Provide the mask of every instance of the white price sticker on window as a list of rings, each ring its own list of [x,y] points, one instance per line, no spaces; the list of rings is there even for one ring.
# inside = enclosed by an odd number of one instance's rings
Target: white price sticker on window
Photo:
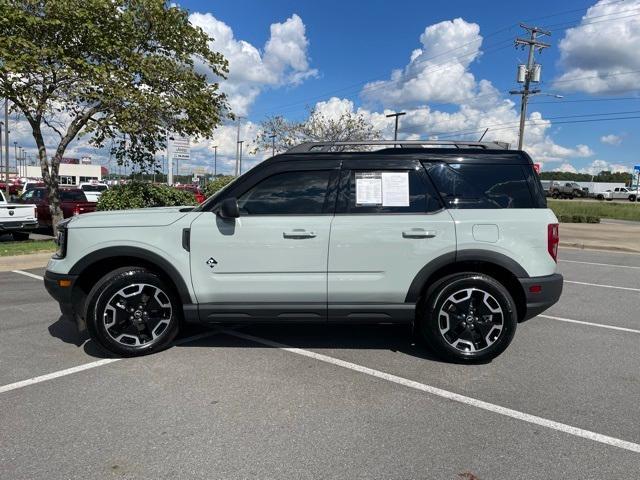
[[[409,183],[408,172],[382,172],[382,205],[390,207],[409,207]]]
[[[356,189],[356,205],[381,205],[383,202],[382,178],[380,172],[358,172],[355,177]]]

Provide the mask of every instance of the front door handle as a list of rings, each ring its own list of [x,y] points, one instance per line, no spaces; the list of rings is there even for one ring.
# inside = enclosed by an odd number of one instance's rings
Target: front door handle
[[[316,233],[311,231],[307,231],[303,229],[296,229],[292,230],[283,232],[283,237],[287,239],[303,239],[312,238],[316,237]]]
[[[403,238],[413,239],[426,238],[432,238],[436,236],[438,232],[432,231],[428,231],[422,228],[414,228],[407,230],[403,231],[402,234]]]

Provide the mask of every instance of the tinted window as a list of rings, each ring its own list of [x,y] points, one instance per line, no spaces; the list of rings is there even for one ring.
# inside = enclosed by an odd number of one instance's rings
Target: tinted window
[[[105,185],[84,185],[81,187],[83,191],[90,192],[102,192],[107,190],[109,188]]]
[[[241,213],[250,215],[263,214],[316,214],[323,213],[331,171],[300,171],[276,174],[263,180],[238,198],[238,203]]]
[[[354,170],[350,172],[346,195],[348,199],[347,213],[422,213],[440,210],[441,206],[435,191],[426,178],[424,181],[416,170],[397,170],[393,171],[371,170]],[[408,205],[399,206],[395,205],[386,205],[383,176],[389,173],[407,176],[408,190]],[[358,188],[362,188],[363,181],[368,182],[380,182],[380,192],[374,192],[373,196],[379,193],[381,198],[374,198],[366,199],[362,192],[358,196]],[[393,203],[401,203],[397,197]],[[365,201],[371,203],[361,203]]]
[[[86,198],[84,194],[81,190],[60,190],[60,201],[81,202],[86,202]]]
[[[425,166],[440,194],[449,208],[535,208],[540,206],[538,202],[534,200],[522,165],[461,164],[432,163]]]

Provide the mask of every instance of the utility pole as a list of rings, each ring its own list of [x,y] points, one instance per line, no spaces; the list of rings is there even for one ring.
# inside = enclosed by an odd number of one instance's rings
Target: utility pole
[[[545,48],[550,47],[550,44],[542,42],[537,39],[538,35],[542,35],[551,36],[550,32],[539,28],[520,24],[520,27],[529,32],[531,38],[516,38],[515,45],[529,48],[527,65],[519,65],[517,79],[518,83],[523,83],[523,89],[518,91],[510,91],[510,94],[521,95],[520,121],[518,143],[518,149],[522,151],[523,145],[528,98],[528,96],[540,93],[539,89],[530,89],[531,82],[538,83],[540,80],[541,68],[541,64],[535,64],[534,55],[536,49],[540,52]]]
[[[241,173],[241,168],[242,154],[242,150],[244,141],[238,141],[239,160],[238,165],[238,171],[237,175],[240,175]]]
[[[0,179],[2,176],[3,159],[2,142],[2,127],[4,126],[4,122],[0,121]]]
[[[214,177],[218,176],[217,175],[217,150],[218,146],[216,145],[214,148]]]
[[[406,114],[406,112],[398,112],[396,113],[386,115],[387,118],[394,117],[395,117],[395,122],[394,137],[394,141],[397,141],[398,127],[399,122],[398,117]]]
[[[9,102],[7,98],[5,98],[5,119],[4,123],[5,129],[5,172],[6,194],[7,200],[10,196],[9,177],[9,126],[8,128],[9,122]]]
[[[237,141],[236,155],[235,176],[239,176],[240,167],[240,163],[241,159],[240,158],[241,155],[240,150],[240,119],[245,118],[241,116],[237,116],[237,137],[236,141]]]
[[[272,143],[272,156],[275,156],[275,141],[276,135],[275,133],[269,136],[270,139],[271,137]]]

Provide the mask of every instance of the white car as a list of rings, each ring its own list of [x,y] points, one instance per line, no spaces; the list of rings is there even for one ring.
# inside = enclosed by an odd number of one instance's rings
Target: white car
[[[91,182],[89,183],[80,183],[79,188],[82,189],[88,202],[98,202],[101,195],[105,191],[109,189],[108,185],[104,183]]]
[[[302,144],[257,165],[197,207],[168,207],[89,213],[63,221],[58,227],[58,251],[49,262],[44,279],[47,290],[59,303],[64,315],[75,320],[98,344],[119,355],[132,356],[157,351],[169,345],[184,321],[211,325],[254,323],[407,323],[442,357],[464,362],[484,361],[502,353],[512,340],[518,323],[537,316],[560,298],[564,278],[557,272],[558,220],[547,206],[542,187],[528,155],[493,143],[408,141],[374,141],[378,151],[354,151],[363,143],[325,142]]]
[[[8,203],[5,198],[4,193],[0,190],[0,233],[11,233],[14,239],[20,241],[28,239],[31,231],[35,230],[38,226],[37,213],[37,209],[35,205],[27,204],[20,204]]]

